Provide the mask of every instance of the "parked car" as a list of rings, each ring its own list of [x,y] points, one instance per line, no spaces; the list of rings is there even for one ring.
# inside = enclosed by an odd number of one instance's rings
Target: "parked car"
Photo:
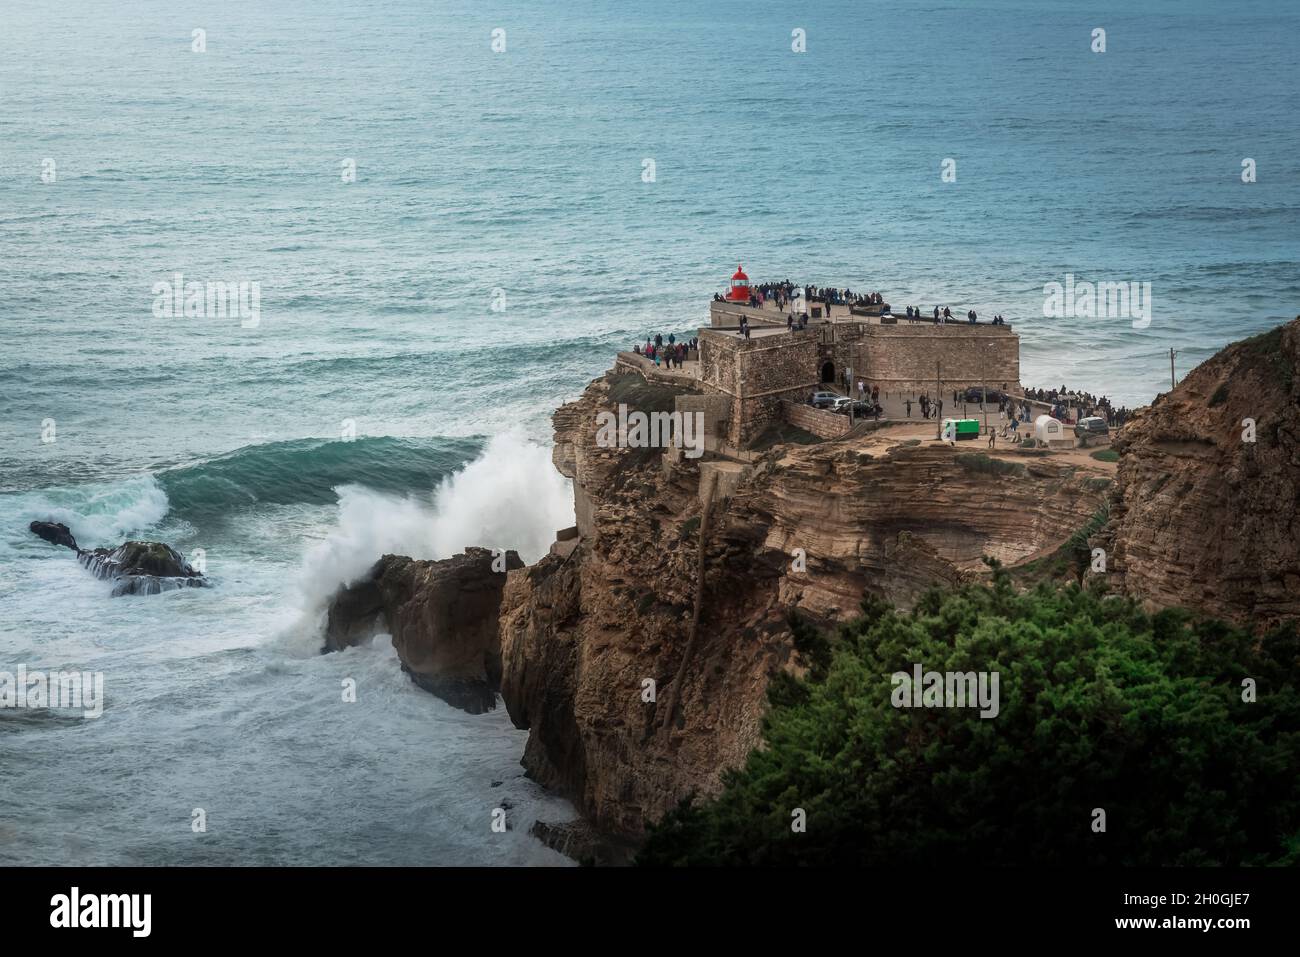
[[[996,404],[1007,396],[1002,391],[990,388],[986,389],[982,389],[979,387],[971,387],[966,390],[963,396],[964,400],[968,403],[976,403],[980,402],[982,398],[987,402]]]
[[[1109,435],[1109,428],[1106,418],[1093,416],[1081,418],[1074,428],[1076,437],[1084,438]]]
[[[822,409],[831,407],[835,401],[841,398],[836,392],[819,391],[813,393],[810,399],[810,403],[813,407]]]
[[[853,416],[859,418],[867,418],[874,417],[878,409],[883,415],[883,407],[868,400],[860,400],[850,401],[846,399],[831,410],[840,413],[848,415],[851,407]]]
[[[842,396],[835,399],[829,407],[829,411],[846,413],[853,400],[846,396]]]

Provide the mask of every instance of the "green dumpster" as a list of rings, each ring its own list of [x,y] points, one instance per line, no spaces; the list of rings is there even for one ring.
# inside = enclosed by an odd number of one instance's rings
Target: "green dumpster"
[[[944,419],[942,430],[945,438],[950,436],[957,441],[979,438],[981,429],[979,421],[975,419],[950,419]]]

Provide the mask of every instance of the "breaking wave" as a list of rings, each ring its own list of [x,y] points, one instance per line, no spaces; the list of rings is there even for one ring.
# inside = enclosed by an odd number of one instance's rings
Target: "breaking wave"
[[[445,559],[471,546],[517,550],[524,562],[535,562],[547,552],[557,530],[574,524],[572,485],[553,468],[549,449],[516,435],[498,435],[489,442],[482,455],[444,479],[429,493],[398,496],[354,484],[338,488],[338,520],[326,538],[307,549],[299,574],[302,619],[287,635],[305,653],[318,648],[325,605],[338,588],[361,577],[383,554],[399,554],[422,559]]]
[[[169,511],[168,495],[151,475],[111,483],[89,483],[53,489],[27,491],[0,496],[0,527],[11,540],[34,542],[26,527],[33,520],[60,522],[67,525],[80,545],[91,546],[120,542],[124,538],[144,531],[160,522]]]
[[[156,475],[172,507],[182,518],[201,519],[241,507],[264,504],[333,504],[337,487],[354,484],[381,491],[399,492],[430,487],[469,460],[482,448],[481,440],[462,438],[417,439],[382,436],[349,440],[304,439],[250,446],[200,462],[163,470]]]

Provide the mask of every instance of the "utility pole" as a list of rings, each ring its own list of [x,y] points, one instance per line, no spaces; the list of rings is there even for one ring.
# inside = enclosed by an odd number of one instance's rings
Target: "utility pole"
[[[936,359],[936,403],[942,394],[941,363],[939,359]],[[942,440],[942,421],[939,417],[938,406],[936,406],[936,439]]]
[[[981,410],[983,415],[985,428],[986,433],[988,428],[987,395],[986,375],[987,371],[984,367],[983,361],[981,361]]]
[[[1174,360],[1176,353],[1174,349],[1170,347],[1170,363],[1171,385],[1171,391],[1176,385],[1174,366]]]

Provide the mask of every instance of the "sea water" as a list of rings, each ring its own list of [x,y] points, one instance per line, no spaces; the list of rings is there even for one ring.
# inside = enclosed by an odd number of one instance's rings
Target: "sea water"
[[[103,672],[106,704],[98,719],[53,711],[0,711],[0,863],[562,863],[526,833],[531,820],[572,817],[573,809],[521,776],[523,740],[503,711],[470,717],[412,685],[387,642],[319,656],[321,614],[329,594],[387,551],[443,558],[468,545],[515,548],[534,561],[572,517],[571,489],[549,464],[549,413],[611,364],[613,352],[656,332],[690,334],[738,262],[752,277],[881,291],[891,303],[1004,314],[1021,336],[1025,385],[1082,388],[1133,406],[1168,388],[1170,348],[1178,376],[1224,344],[1300,312],[1300,170],[1294,4],[997,2],[486,2],[68,3],[0,9],[0,666]],[[214,587],[115,599],[70,556],[26,532],[31,519],[64,521],[86,546],[146,536],[204,556]],[[1044,286],[1066,279],[1151,283],[1151,320],[1044,315]],[[235,284],[231,309],[162,309],[159,296],[178,274],[187,282]],[[494,809],[506,807],[510,830],[493,832]]]

